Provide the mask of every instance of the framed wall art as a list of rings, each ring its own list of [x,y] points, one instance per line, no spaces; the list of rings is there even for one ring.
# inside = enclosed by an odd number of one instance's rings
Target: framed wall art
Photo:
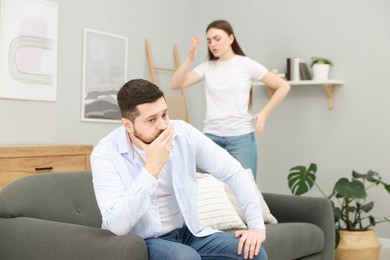
[[[58,25],[58,4],[51,2],[40,0],[1,0],[0,11],[0,97],[4,98],[49,101],[56,101],[57,85]]]
[[[106,122],[118,123],[121,117],[116,98],[118,92],[121,86],[125,83],[127,76],[127,64],[128,42],[127,37],[120,36],[88,29],[84,29],[83,55],[83,73],[82,96],[82,114],[81,121]]]

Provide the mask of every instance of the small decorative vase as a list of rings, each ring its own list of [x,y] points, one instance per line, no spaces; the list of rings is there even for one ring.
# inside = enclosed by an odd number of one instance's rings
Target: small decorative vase
[[[335,260],[378,260],[381,247],[381,245],[377,239],[376,235],[374,230],[360,231],[348,231],[340,230],[340,240],[339,244],[336,249]]]
[[[312,68],[313,70],[313,80],[321,81],[330,79],[329,78],[330,70],[330,65],[326,64],[314,64]]]

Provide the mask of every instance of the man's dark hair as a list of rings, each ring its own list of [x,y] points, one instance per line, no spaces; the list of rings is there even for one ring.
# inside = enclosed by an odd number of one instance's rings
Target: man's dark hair
[[[137,106],[142,104],[155,102],[159,99],[164,96],[163,92],[154,84],[146,80],[140,79],[133,79],[124,84],[118,92],[117,97],[117,101],[123,118],[126,118],[133,122],[136,117],[139,116],[139,112]]]

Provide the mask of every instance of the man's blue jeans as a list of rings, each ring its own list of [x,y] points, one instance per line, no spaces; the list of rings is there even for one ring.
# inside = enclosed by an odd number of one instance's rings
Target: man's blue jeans
[[[243,255],[238,255],[237,253],[239,238],[234,238],[234,235],[229,233],[219,232],[213,234],[205,237],[196,237],[189,231],[187,227],[182,227],[184,228],[177,229],[157,238],[151,238],[145,239],[150,260],[195,260],[206,259],[204,260],[244,259]],[[259,254],[252,259],[261,260],[267,260],[268,258],[266,252],[262,246]]]
[[[227,150],[234,158],[238,160],[245,169],[249,168],[251,169],[255,179],[256,179],[257,167],[257,147],[255,138],[255,134],[253,132],[251,133],[239,136],[233,136],[225,137],[217,136],[212,134],[206,133],[204,134],[208,137],[221,147]]]

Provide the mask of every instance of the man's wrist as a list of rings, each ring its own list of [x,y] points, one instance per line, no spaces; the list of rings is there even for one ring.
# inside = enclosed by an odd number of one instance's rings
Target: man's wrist
[[[144,167],[148,173],[149,173],[154,177],[157,179],[158,179],[159,174],[161,170],[160,168],[159,170],[159,168],[152,165],[150,165],[146,163],[144,166]]]

